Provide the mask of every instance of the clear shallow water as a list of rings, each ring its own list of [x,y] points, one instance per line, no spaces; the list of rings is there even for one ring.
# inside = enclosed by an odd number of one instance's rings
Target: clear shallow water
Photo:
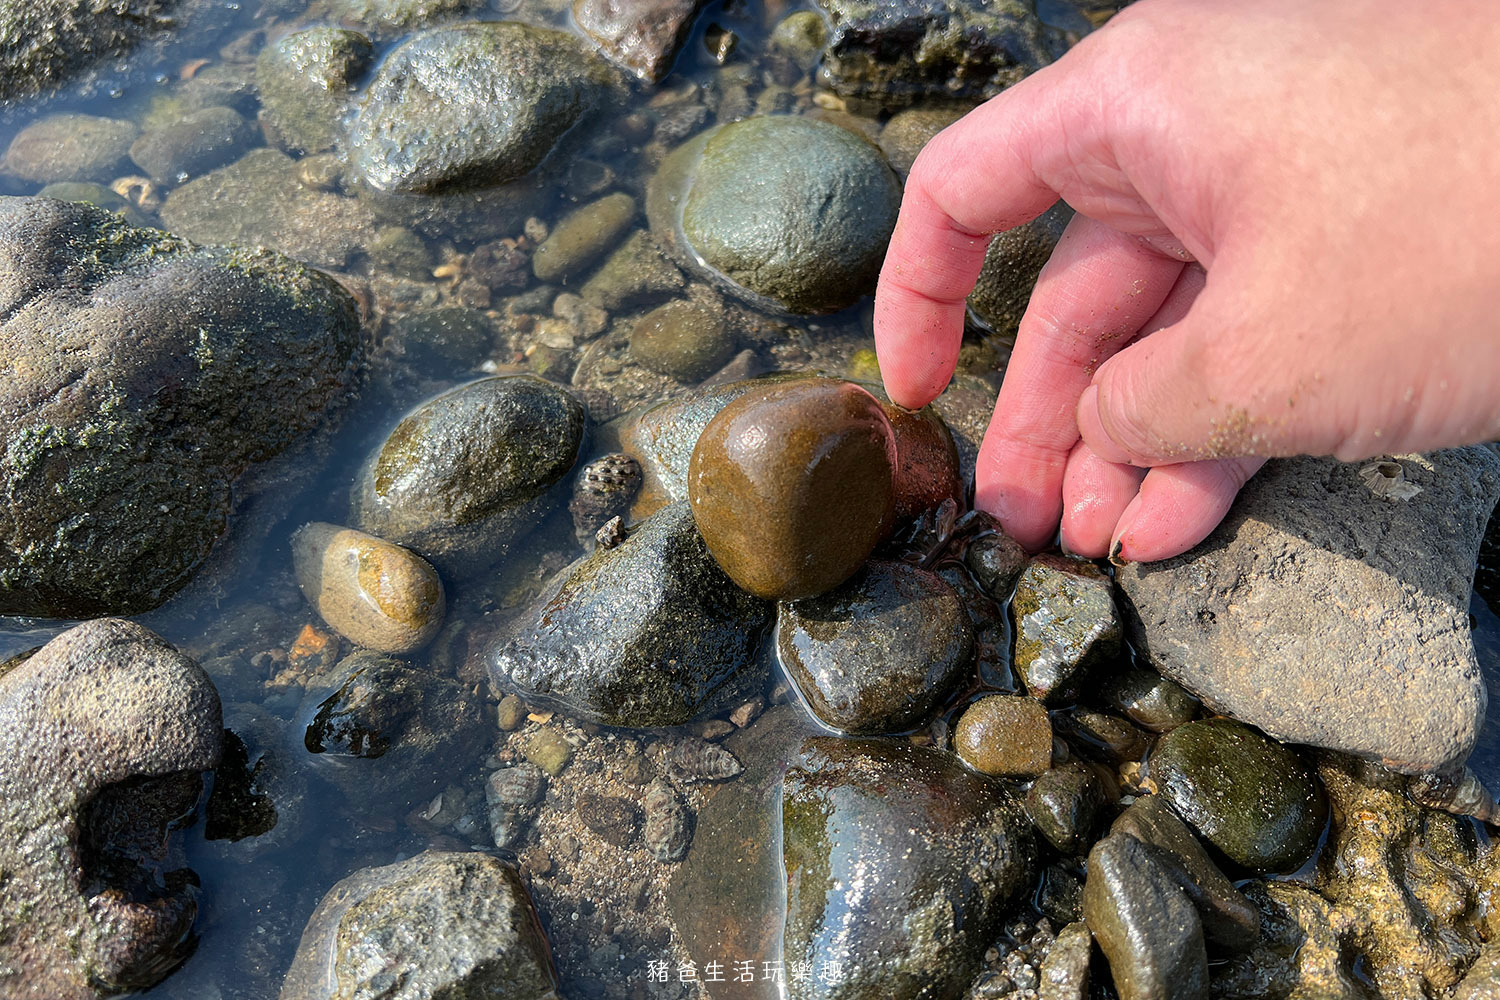
[[[291,655],[305,626],[320,624],[298,591],[290,569],[289,534],[306,520],[348,521],[348,490],[363,459],[410,407],[448,386],[525,361],[506,351],[499,330],[491,347],[442,372],[415,369],[390,348],[390,317],[456,303],[454,283],[446,277],[393,280],[357,257],[352,267],[383,320],[367,386],[330,436],[331,446],[301,460],[307,474],[289,502],[277,500],[266,517],[244,517],[233,527],[235,546],[220,545],[194,585],[163,608],[137,619],[199,659],[214,677],[226,707],[226,719],[254,754],[269,748],[286,755],[298,750],[298,715],[302,684]],[[275,998],[306,918],[332,883],[359,868],[390,863],[430,847],[492,847],[480,785],[497,760],[488,752],[447,774],[442,799],[461,802],[453,819],[448,801],[414,812],[375,804],[353,805],[329,782],[294,775],[277,803],[284,810],[272,835],[245,841],[207,840],[203,818],[184,833],[188,864],[202,878],[198,948],[183,968],[147,995],[198,1000]],[[632,887],[642,905],[625,909],[610,887],[552,887],[539,902],[555,944],[569,998],[694,994],[681,983],[652,983],[643,955],[670,962],[674,975],[682,958],[657,942],[670,887],[655,883]],[[220,6],[228,27],[210,43],[184,36],[144,63],[103,69],[85,94],[71,93],[0,117],[0,147],[38,115],[70,111],[139,120],[184,89],[196,74],[249,64],[266,38],[297,20],[288,3]],[[657,88],[636,91],[634,108],[664,115],[698,104],[708,109],[700,124],[711,124],[724,92],[743,85],[755,101],[766,92],[759,62],[769,25],[799,4],[727,0],[700,17],[672,77]],[[450,593],[452,628],[413,663],[462,678],[466,625],[497,609],[518,604],[577,552],[565,511],[558,511],[496,574],[493,584]],[[872,348],[868,301],[836,316],[788,323],[783,336],[762,351],[766,361],[784,367],[852,368],[855,352]],[[638,194],[655,155],[641,143],[624,143],[612,158],[590,155],[617,176],[609,187],[574,198],[565,193],[538,215],[548,224],[611,186]],[[1500,600],[1500,558],[1491,552],[1474,604],[1477,643],[1488,680],[1500,678],[1500,620],[1488,608]],[[70,623],[0,621],[0,659],[41,644]],[[499,0],[472,18],[507,16],[564,26],[566,4]],[[776,98],[775,110],[839,114],[838,103],[803,81]],[[1494,718],[1471,763],[1488,785],[1500,784],[1500,718]],[[453,232],[427,242],[436,269],[474,246],[465,233]],[[590,944],[620,954],[614,969],[571,965]],[[1004,648],[983,678],[1001,689],[1010,686]],[[619,735],[589,730],[582,735],[602,755],[614,752]],[[739,41],[722,70],[710,51],[732,30]],[[699,963],[769,960],[770,955],[693,955]],[[548,831],[545,851],[562,854],[572,833]],[[604,930],[615,912],[634,912],[636,924]],[[3,193],[31,194],[38,186],[0,180]],[[768,700],[788,700],[784,690],[773,685]],[[627,738],[649,747],[651,734]],[[1077,27],[1060,14],[1058,25]]]

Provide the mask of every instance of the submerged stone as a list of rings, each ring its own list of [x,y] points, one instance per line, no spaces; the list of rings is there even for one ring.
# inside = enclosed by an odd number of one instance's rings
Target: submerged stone
[[[301,590],[326,623],[360,647],[397,654],[415,651],[430,642],[442,625],[446,607],[442,584],[430,563],[406,549],[365,533],[321,522],[313,522],[299,528],[292,538],[293,564]]]
[[[0,961],[0,993],[15,1000],[93,1000],[101,994],[146,989],[162,979],[191,952],[197,905],[196,882],[168,838],[194,809],[201,790],[199,774],[218,765],[223,731],[219,698],[210,679],[193,661],[141,626],[118,619],[97,619],[67,630],[29,656],[0,667]]]
[[[125,160],[139,130],[131,121],[74,113],[65,113],[44,117],[23,128],[15,135],[0,162],[0,172],[25,181],[43,184],[66,181],[108,181]]]
[[[973,662],[974,634],[958,594],[935,574],[898,562],[873,561],[842,586],[819,597],[779,605],[776,647],[783,667],[815,715],[828,726],[853,734],[875,734],[901,731],[921,723]]]
[[[822,594],[846,580],[859,568],[891,527],[894,501],[895,436],[878,400],[856,385],[820,378],[808,378],[757,388],[732,401],[709,422],[693,450],[689,471],[689,497],[695,521],[716,561],[734,581],[750,592],[769,599],[795,600]]]
[[[717,371],[734,356],[736,344],[727,327],[722,309],[690,301],[676,300],[657,308],[638,321],[630,337],[630,355],[648,369],[688,383],[698,382]]]
[[[1001,784],[965,769],[951,753],[897,742],[816,738],[808,740],[783,778],[782,821],[787,898],[784,950],[786,963],[809,962],[815,970],[837,962],[844,975],[788,982],[787,996],[796,1000],[901,1000],[956,995],[971,979],[999,929],[1005,908],[1028,881],[1036,850],[1032,829],[1015,797]]]
[[[208,107],[188,114],[174,122],[147,130],[130,147],[130,158],[157,183],[170,186],[234,160],[244,153],[257,139],[256,130],[235,110],[225,107]]]
[[[616,192],[576,209],[557,223],[545,240],[537,247],[532,259],[533,271],[539,282],[568,284],[588,273],[586,269],[603,254],[615,246],[628,231],[638,212],[635,199],[623,192]]]
[[[1311,856],[1324,827],[1328,809],[1319,783],[1293,751],[1228,718],[1215,718],[1182,725],[1162,738],[1149,760],[1150,775],[1160,792],[1206,838],[1234,861],[1256,872],[1295,870]]]
[[[754,657],[771,612],[768,605],[736,588],[709,554],[684,503],[665,507],[632,531],[625,541],[577,563],[554,590],[526,612],[482,655],[496,688],[517,690],[529,703],[555,704],[571,715],[593,722],[625,726],[678,725],[719,709],[759,688],[766,676]]]
[[[876,146],[837,126],[798,116],[756,117],[724,125],[683,145],[664,162],[648,189],[648,214],[658,239],[678,247],[680,258],[755,303],[798,313],[828,312],[845,307],[873,289],[900,203],[900,185]]]
[[[475,22],[421,31],[397,47],[386,58],[361,98],[348,135],[352,166],[375,190],[427,194],[517,181],[541,163],[568,132],[611,101],[612,77],[607,67],[568,33],[512,22]]]
[[[351,388],[361,343],[354,301],[330,279],[267,251],[194,246],[156,230],[130,228],[117,216],[89,205],[48,200],[2,199],[0,208],[0,305],[0,366],[10,373],[0,393],[0,583],[0,613],[72,618],[153,609],[186,584],[225,529],[234,503],[233,483],[252,463],[270,458],[325,419],[325,412]]]
[[[434,397],[404,418],[365,463],[354,493],[354,521],[362,530],[413,549],[453,579],[474,575],[504,556],[512,542],[536,524],[554,499],[552,488],[564,479],[577,459],[584,437],[586,412],[579,400],[557,385],[532,376],[499,376],[468,383]]]
[[[382,996],[412,998],[460,997],[552,1000],[557,984],[546,937],[523,882],[514,869],[486,853],[429,852],[383,867],[362,869],[337,883],[313,911],[280,994],[281,1000],[333,1000]]]
[[[317,26],[294,32],[264,46],[257,60],[255,78],[260,98],[272,129],[288,147],[313,153],[332,147],[338,134],[340,117],[349,105],[353,84],[364,72],[374,55],[370,40],[358,32],[335,27]]]
[[[1487,445],[1398,459],[1402,483],[1417,490],[1403,499],[1374,492],[1358,477],[1360,466],[1319,458],[1271,461],[1251,480],[1219,527],[1192,552],[1159,563],[1126,565],[1117,574],[1125,617],[1134,646],[1159,671],[1200,697],[1208,705],[1286,741],[1325,747],[1376,760],[1408,773],[1433,772],[1464,761],[1477,739],[1487,701],[1471,639],[1468,611],[1480,538],[1500,492],[1500,457]]]

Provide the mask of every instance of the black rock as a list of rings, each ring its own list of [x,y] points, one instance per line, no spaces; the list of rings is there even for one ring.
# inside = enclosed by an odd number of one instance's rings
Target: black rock
[[[1188,896],[1145,845],[1126,835],[1112,835],[1094,846],[1088,857],[1088,876],[1084,891],[1084,918],[1109,963],[1114,985],[1122,1000],[1202,1000],[1208,996],[1208,966],[1201,920]]]

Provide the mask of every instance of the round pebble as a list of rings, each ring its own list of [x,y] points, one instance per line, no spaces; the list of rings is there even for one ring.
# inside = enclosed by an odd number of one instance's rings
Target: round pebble
[[[631,355],[646,368],[685,382],[697,383],[717,371],[733,357],[736,345],[726,326],[722,312],[701,304],[680,300],[665,304],[642,317],[635,325],[629,342]]]
[[[953,745],[959,756],[970,766],[983,773],[997,776],[1032,777],[1042,774],[1050,767],[1052,758],[1052,731],[1046,709],[1032,698],[1008,695],[992,695],[971,704],[960,717],[953,733]]]
[[[891,527],[894,505],[895,435],[878,401],[859,386],[822,377],[775,384],[745,393],[718,413],[709,423],[694,448],[689,465],[688,492],[694,520],[711,554],[736,585],[767,599],[797,600],[822,594],[853,576]]]
[[[327,523],[315,522],[303,526],[293,535],[292,548],[295,573],[303,593],[328,625],[363,648],[390,653],[407,653],[427,645],[441,628],[445,612],[445,597],[440,579],[431,564],[407,549],[365,533]]]

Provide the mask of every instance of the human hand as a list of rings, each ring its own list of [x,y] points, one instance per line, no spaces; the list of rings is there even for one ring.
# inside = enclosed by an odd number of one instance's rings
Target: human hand
[[[1061,197],[1078,212],[1039,278],[1024,318],[977,467],[976,502],[1031,551],[1049,544],[1060,524],[1063,546],[1080,555],[1150,561],[1184,552],[1207,536],[1265,457],[1329,453],[1346,460],[1489,440],[1500,435],[1500,80],[1500,24],[1481,0],[1319,0],[1142,0],[1063,57],[968,115],[929,143],[913,167],[876,295],[874,331],[887,391],[902,406],[923,406],[945,388],[957,359],[965,307],[991,236],[1034,218]]]

